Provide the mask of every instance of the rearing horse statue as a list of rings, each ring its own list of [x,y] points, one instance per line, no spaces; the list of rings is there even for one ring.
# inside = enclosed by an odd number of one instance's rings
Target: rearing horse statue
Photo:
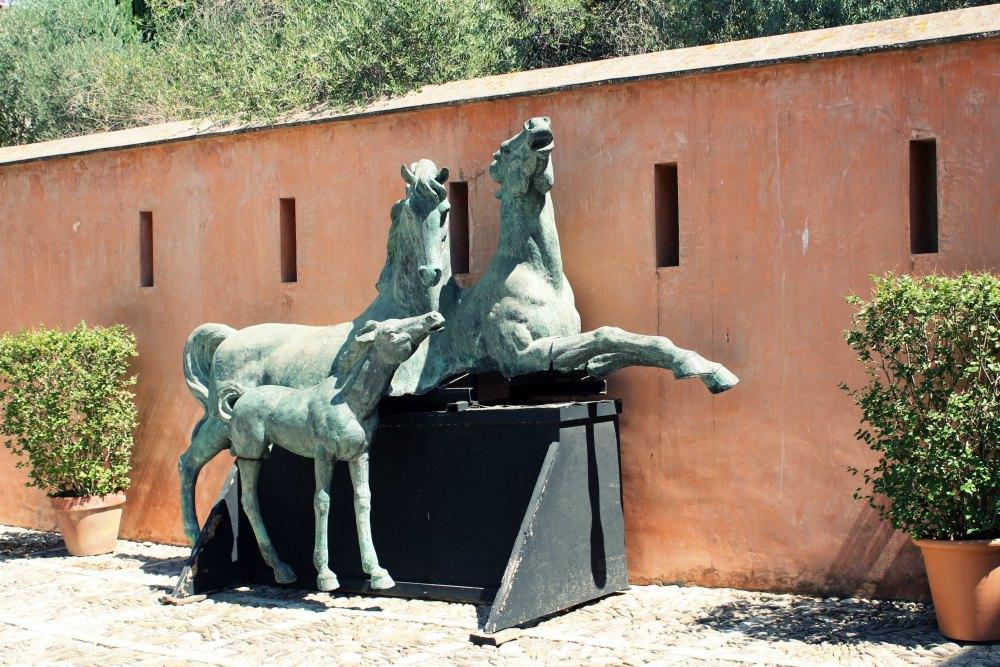
[[[698,378],[715,394],[735,387],[739,379],[720,363],[710,361],[693,351],[678,347],[665,337],[635,334],[609,326],[581,334],[581,322],[563,266],[550,191],[554,183],[552,156],[554,138],[549,118],[534,118],[524,123],[522,132],[501,144],[490,167],[491,177],[500,185],[501,223],[498,250],[485,274],[471,289],[461,290],[451,278],[443,289],[440,309],[450,325],[441,335],[432,338],[426,360],[410,360],[424,364],[422,377],[408,388],[421,393],[462,372],[498,370],[508,377],[552,369],[562,371],[583,370],[593,376],[603,376],[625,367],[639,365],[669,369],[677,379]]]

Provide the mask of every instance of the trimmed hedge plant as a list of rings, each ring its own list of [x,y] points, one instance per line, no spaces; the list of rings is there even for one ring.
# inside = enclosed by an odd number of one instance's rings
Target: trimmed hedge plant
[[[853,390],[842,384],[862,411],[863,425],[856,435],[880,456],[873,469],[851,471],[865,481],[854,497],[868,502],[886,521],[918,538],[954,540],[1000,537],[1000,279],[989,274],[966,274],[956,277],[930,276],[921,278],[888,275],[875,278],[870,301],[854,296],[847,298],[857,309],[845,339],[866,369],[867,384]]]
[[[128,374],[129,361],[136,356],[135,338],[123,325],[91,328],[82,323],[70,331],[36,329],[0,336],[0,405],[3,419],[0,428],[6,446],[22,459],[16,465],[28,468],[30,486],[34,486],[53,496],[100,496],[126,490],[129,485],[130,460],[136,416],[134,397],[129,389],[137,380]]]

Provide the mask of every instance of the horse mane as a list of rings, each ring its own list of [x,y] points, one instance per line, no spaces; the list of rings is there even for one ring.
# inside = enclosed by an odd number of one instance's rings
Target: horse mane
[[[398,201],[392,206],[390,217],[391,221],[387,244],[387,253],[385,263],[375,286],[378,293],[382,293],[385,288],[389,287],[389,282],[392,275],[392,270],[395,264],[399,237],[400,233],[399,229],[400,225],[399,221],[406,199]]]

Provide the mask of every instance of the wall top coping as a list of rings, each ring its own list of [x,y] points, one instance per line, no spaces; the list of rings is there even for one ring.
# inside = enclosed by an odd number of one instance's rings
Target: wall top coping
[[[211,121],[179,121],[16,146],[0,148],[0,165],[6,165],[201,138],[344,120],[598,86],[844,56],[905,49],[937,44],[1000,38],[1000,4],[897,19],[630,56],[552,68],[533,70],[427,86],[408,94],[346,112],[328,110],[290,114],[270,124],[239,123]]]

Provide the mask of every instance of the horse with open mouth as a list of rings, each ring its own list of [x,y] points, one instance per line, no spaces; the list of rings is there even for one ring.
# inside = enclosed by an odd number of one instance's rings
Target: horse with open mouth
[[[445,333],[432,339],[420,379],[400,388],[420,393],[436,387],[449,378],[464,372],[499,371],[508,377],[546,370],[583,371],[596,378],[629,366],[652,366],[670,370],[677,379],[699,378],[713,394],[735,387],[739,379],[721,364],[676,345],[666,337],[636,334],[611,326],[583,333],[572,289],[564,273],[550,190],[554,184],[552,153],[555,143],[549,117],[528,119],[520,133],[502,143],[490,166],[491,177],[500,185],[501,220],[498,250],[482,278],[468,290],[460,290],[452,281],[444,288],[441,311],[450,323]]]

